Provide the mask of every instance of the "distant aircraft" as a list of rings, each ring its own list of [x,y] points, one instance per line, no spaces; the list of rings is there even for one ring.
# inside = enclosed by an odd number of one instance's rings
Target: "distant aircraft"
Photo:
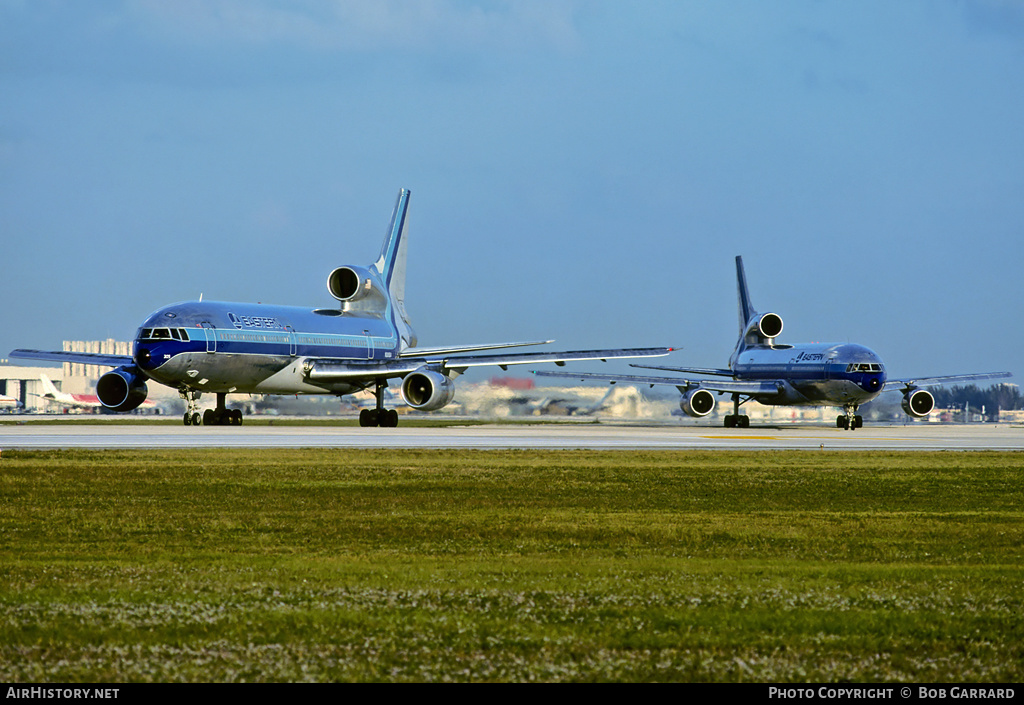
[[[375,408],[360,411],[361,426],[397,426],[398,412],[384,408],[384,392],[389,379],[402,378],[401,395],[411,408],[422,411],[439,410],[454,399],[453,379],[470,367],[552,362],[563,366],[566,361],[665,356],[670,348],[617,349],[540,353],[457,355],[463,353],[548,343],[553,341],[517,342],[440,347],[419,347],[405,308],[406,231],[410,192],[401,189],[378,259],[366,267],[346,265],[335,268],[328,277],[327,288],[340,305],[334,309],[202,301],[173,304],[151,314],[138,329],[132,356],[18,349],[10,357],[104,365],[116,368],[99,378],[96,395],[105,409],[130,412],[146,400],[148,379],[176,389],[187,402],[184,425],[241,424],[242,411],[225,407],[226,394],[330,394],[341,396],[368,389],[376,394]],[[216,394],[216,408],[198,413],[198,400],[203,392]]]
[[[565,416],[589,416],[598,412],[605,408],[615,389],[611,387],[599,400],[591,402],[587,400],[581,399],[579,395],[563,394],[548,395],[533,403],[527,403],[527,408],[532,414],[541,415],[550,413],[554,410],[560,410]]]
[[[96,409],[103,408],[98,396],[92,395],[76,394],[66,393],[58,390],[46,374],[40,374],[40,379],[43,386],[44,393],[38,396],[50,404],[67,408],[81,408]]]
[[[898,390],[903,393],[902,409],[912,417],[925,417],[934,407],[934,396],[923,387],[960,382],[1011,377],[1009,372],[985,373],[936,377],[887,380],[884,364],[875,352],[861,345],[845,343],[778,344],[774,341],[784,328],[782,318],[776,313],[759,313],[752,307],[741,256],[736,258],[740,335],[727,369],[671,367],[640,365],[634,367],[708,376],[729,377],[731,381],[695,380],[672,377],[535,371],[534,375],[582,379],[598,379],[612,382],[623,381],[641,384],[676,386],[682,395],[680,406],[690,417],[705,417],[715,409],[715,395],[730,394],[733,402],[733,413],[725,416],[724,427],[749,427],[749,416],[739,414],[740,405],[751,400],[767,405],[834,406],[843,408],[845,413],[837,417],[837,427],[852,430],[863,425],[863,418],[855,413],[859,406],[875,398],[883,391]]]
[[[105,408],[98,396],[93,395],[66,393],[58,390],[46,374],[40,374],[40,379],[43,385],[44,393],[38,396],[48,403],[52,405],[67,409],[74,408],[99,410]],[[139,406],[154,407],[153,401],[146,399]]]
[[[0,395],[0,407],[9,409],[14,408],[21,408],[21,402],[14,397],[9,396],[5,395]]]

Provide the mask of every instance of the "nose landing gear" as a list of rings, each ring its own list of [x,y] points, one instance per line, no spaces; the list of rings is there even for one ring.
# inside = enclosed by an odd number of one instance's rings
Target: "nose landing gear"
[[[186,400],[187,408],[183,418],[184,425],[188,426],[211,425],[241,425],[244,418],[240,409],[226,409],[226,393],[217,393],[217,403],[215,409],[207,409],[200,415],[198,408],[198,401],[202,393],[196,390],[186,389],[178,390],[182,398]]]
[[[845,430],[854,430],[863,427],[863,419],[861,415],[856,415],[857,405],[853,404],[848,404],[844,406],[845,415],[841,415],[837,417],[837,428],[841,428]]]

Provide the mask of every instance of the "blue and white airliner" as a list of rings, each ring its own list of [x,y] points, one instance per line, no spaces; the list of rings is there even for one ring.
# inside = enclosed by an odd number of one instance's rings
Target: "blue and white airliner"
[[[751,400],[767,405],[816,406],[841,407],[845,413],[837,417],[837,427],[852,430],[863,425],[862,416],[856,414],[859,406],[875,398],[884,391],[897,390],[903,393],[902,407],[908,415],[918,418],[926,416],[934,407],[934,397],[925,387],[954,383],[1011,377],[1009,372],[982,373],[922,378],[888,379],[882,361],[876,353],[862,345],[847,343],[817,343],[790,345],[775,343],[783,328],[783,320],[777,313],[757,313],[751,304],[742,259],[738,255],[736,264],[739,311],[739,337],[727,369],[630,365],[634,367],[713,377],[729,377],[728,381],[640,375],[606,375],[602,374],[534,371],[534,375],[644,384],[676,386],[682,395],[680,406],[690,417],[705,417],[715,409],[717,395],[730,394],[734,412],[724,417],[724,427],[749,427],[749,416],[740,414],[740,405]]]
[[[390,379],[401,379],[401,396],[411,409],[434,412],[452,401],[455,393],[453,379],[471,367],[547,363],[563,365],[568,361],[665,356],[671,348],[647,348],[507,354],[465,354],[522,346],[547,344],[551,340],[439,347],[419,347],[405,308],[406,236],[410,191],[400,191],[379,257],[370,266],[339,266],[328,275],[327,289],[340,305],[328,308],[203,301],[192,301],[165,306],[152,314],[139,327],[130,356],[17,349],[9,357],[103,365],[116,368],[99,377],[96,394],[105,409],[120,412],[135,410],[147,398],[149,380],[177,389],[187,403],[184,425],[241,425],[242,411],[225,407],[227,394],[328,394],[340,396],[372,389],[377,405],[360,413],[360,425],[394,427],[399,422],[396,410],[384,408],[384,392]],[[198,401],[202,394],[216,394],[216,407],[199,414]]]

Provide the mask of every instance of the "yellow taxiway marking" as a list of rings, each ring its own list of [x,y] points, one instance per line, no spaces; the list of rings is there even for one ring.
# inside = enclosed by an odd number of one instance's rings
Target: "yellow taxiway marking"
[[[702,436],[703,438],[710,439],[724,439],[747,440],[779,440],[779,437],[767,436],[754,436],[746,435],[742,436],[730,435],[723,435],[721,436]]]

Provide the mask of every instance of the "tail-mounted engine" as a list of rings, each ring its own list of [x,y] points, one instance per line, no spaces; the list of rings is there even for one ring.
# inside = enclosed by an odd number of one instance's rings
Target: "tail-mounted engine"
[[[360,310],[383,309],[387,301],[387,295],[380,285],[378,276],[366,268],[355,266],[346,265],[334,269],[330,274],[327,281],[327,287],[331,295],[343,304],[343,310]]]
[[[775,337],[780,335],[783,329],[783,320],[778,314],[772,313],[765,313],[759,315],[754,319],[750,323],[745,334],[745,338],[748,345],[764,344],[766,342],[771,345]]]
[[[455,392],[454,383],[446,376],[438,372],[427,369],[419,369],[407,375],[404,380],[401,389],[402,397],[409,406],[419,411],[435,411],[445,406],[453,400]]]
[[[705,389],[698,388],[684,393],[680,402],[680,408],[688,415],[692,417],[703,417],[708,415],[714,410],[716,402],[713,393]]]
[[[904,395],[901,404],[903,410],[909,415],[916,418],[920,418],[925,416],[933,410],[935,403],[933,395],[929,392],[923,389],[912,389]]]
[[[117,412],[127,412],[135,409],[146,400],[148,393],[145,376],[141,375],[137,367],[119,367],[101,376],[97,383],[97,396],[102,405],[106,408]]]

